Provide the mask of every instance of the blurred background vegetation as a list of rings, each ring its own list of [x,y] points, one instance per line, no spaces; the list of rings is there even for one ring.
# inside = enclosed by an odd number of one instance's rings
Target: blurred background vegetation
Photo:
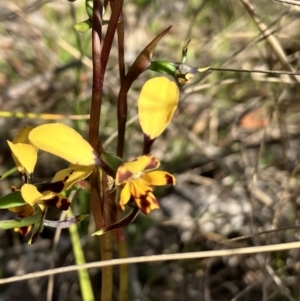
[[[162,207],[148,216],[141,215],[126,229],[130,256],[208,250],[296,241],[299,239],[299,182],[298,159],[300,140],[299,76],[280,74],[246,73],[225,70],[202,72],[181,90],[180,105],[168,130],[154,144],[153,152],[162,162],[162,168],[176,174],[177,186],[166,190],[156,190]],[[16,118],[15,113],[56,114],[65,115],[64,122],[86,135],[88,127],[88,119],[70,120],[67,115],[88,115],[90,108],[92,70],[90,33],[80,34],[74,30],[73,25],[86,19],[83,1],[69,2],[65,0],[28,1],[13,0],[0,2],[0,174],[4,173],[14,166],[6,140],[11,139],[18,129],[27,124],[40,124],[48,120],[40,118]],[[299,20],[299,7],[268,0],[251,1],[257,14],[269,30],[261,33],[240,0],[183,0],[165,1],[127,0],[124,5],[125,27],[125,59],[128,67],[142,49],[159,33],[171,24],[172,29],[157,46],[155,59],[180,61],[182,47],[190,39],[187,63],[192,66],[252,70],[286,70],[275,51],[282,47],[291,71],[299,68],[300,47]],[[167,301],[196,300],[214,301],[235,300],[300,300],[299,286],[300,254],[298,250],[222,258],[132,265],[130,269],[130,282],[131,300],[163,300]],[[58,243],[53,245],[55,230],[47,228],[34,245],[28,246],[25,239],[12,231],[0,231],[0,278],[8,277],[59,266],[75,264],[68,230],[63,230]],[[101,140],[109,151],[115,152],[116,102],[119,88],[117,50],[116,43],[112,50],[104,85],[104,100],[101,123]],[[129,91],[129,119],[133,118],[127,129],[125,158],[130,159],[142,153],[142,133],[136,117],[138,93],[146,79],[154,76],[155,72],[144,72]],[[0,300],[47,300],[47,277],[0,286]],[[54,276],[52,300],[82,300],[76,273]],[[82,246],[88,262],[99,259],[97,241],[89,235],[96,229],[91,218],[79,224]],[[47,179],[67,164],[42,152],[35,174],[36,182]],[[82,191],[75,196],[72,207],[75,214],[90,213],[88,192]],[[14,174],[0,183],[0,195],[8,194],[11,185],[21,184],[18,174]],[[100,270],[90,270],[95,296],[99,294]],[[252,234],[278,228],[274,233],[252,236]],[[54,210],[49,213],[51,219],[59,219],[58,213]],[[245,239],[231,242],[225,240],[244,235]],[[10,217],[6,211],[0,211],[1,220]],[[272,46],[267,40],[271,35],[277,42]]]

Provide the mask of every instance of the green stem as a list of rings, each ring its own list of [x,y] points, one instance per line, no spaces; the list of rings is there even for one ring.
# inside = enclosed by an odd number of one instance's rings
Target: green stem
[[[69,226],[69,231],[76,265],[85,264],[85,259],[83,250],[80,242],[80,238],[78,233],[77,226],[76,224],[75,224],[70,227]],[[83,301],[95,301],[92,287],[88,271],[87,269],[83,269],[78,271],[78,275],[79,279],[80,287],[82,298]],[[71,218],[74,215],[70,207],[67,213],[67,216]]]
[[[119,301],[127,301],[128,299],[128,290],[129,276],[129,272],[128,265],[120,265],[119,270],[120,275],[119,292]],[[128,256],[127,246],[126,239],[124,231],[124,229],[119,229],[118,232],[118,245],[119,258],[127,258]]]

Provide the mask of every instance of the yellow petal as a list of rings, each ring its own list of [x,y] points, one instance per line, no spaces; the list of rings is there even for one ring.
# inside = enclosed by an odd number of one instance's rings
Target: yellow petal
[[[33,125],[29,125],[22,128],[15,136],[13,140],[13,143],[23,143],[30,144],[28,137],[29,134],[32,129],[36,127],[36,126]]]
[[[24,169],[30,174],[32,174],[37,160],[37,152],[36,147],[30,144],[21,143],[17,143],[15,144],[9,141],[7,141],[10,148],[13,154],[13,157],[18,169],[21,173],[25,173]]]
[[[159,136],[166,128],[170,122],[178,104],[179,94],[179,90],[176,84],[165,77],[157,77],[147,81],[144,85],[140,94],[138,101],[138,111],[140,123],[143,131],[152,140]]]
[[[62,190],[68,190],[71,186],[77,182],[86,178],[90,175],[94,168],[94,166],[71,165],[70,167],[57,172],[51,181],[52,183],[60,181],[64,182],[64,189]]]
[[[26,217],[31,216],[34,212],[34,208],[31,206],[27,204],[24,205],[16,207],[8,208],[9,211],[16,213],[18,213],[18,216],[21,217]]]
[[[119,204],[122,210],[124,210],[125,206],[128,202],[129,201],[131,196],[133,197],[137,205],[141,210],[143,213],[148,214],[151,210],[160,208],[159,207],[159,205],[155,197],[152,192],[152,188],[139,179],[137,179],[126,183],[121,192]]]
[[[148,154],[150,155],[145,155],[141,156],[134,160],[130,162],[125,162],[120,165],[117,171],[116,176],[116,185],[119,185],[131,177],[139,177],[141,172],[148,171],[158,168],[160,164],[160,161],[154,157],[155,156]]]
[[[90,144],[78,133],[73,129],[63,124],[59,123],[52,123],[50,124],[46,124],[39,126],[32,130],[29,134],[29,139],[33,145],[44,151],[51,153],[64,159],[68,161],[73,164],[89,166],[90,165],[95,165],[99,164],[99,160],[97,155]]]
[[[144,195],[140,196],[139,198],[135,198],[135,201],[137,205],[141,210],[144,214],[149,214],[151,210],[158,209],[160,208],[159,204],[152,192],[149,192]]]
[[[21,192],[22,196],[26,203],[30,205],[30,206],[34,206],[35,204],[39,204],[39,206],[52,206],[62,210],[67,210],[71,204],[67,197],[61,194],[52,192],[53,191],[47,191],[43,192],[43,194],[39,192],[37,188],[33,185],[29,184],[24,184],[21,188]]]
[[[132,194],[137,205],[141,210],[143,213],[148,214],[151,210],[158,209],[159,205],[155,197],[152,192],[152,188],[145,184],[142,180],[136,180],[131,182],[130,188],[131,194]]]
[[[146,183],[147,185],[162,186],[164,185],[171,184],[175,185],[176,181],[174,176],[167,172],[163,171],[151,171],[153,172],[146,173],[142,175],[140,179]]]
[[[21,194],[25,202],[31,206],[33,206],[39,202],[44,198],[44,195],[40,193],[34,185],[28,184],[24,184],[21,188]]]
[[[143,181],[140,180],[142,179],[137,179],[129,182],[130,184],[130,192],[133,197],[136,198],[140,197],[140,195],[143,195],[150,191],[154,190],[153,189]]]
[[[131,195],[130,190],[130,184],[128,183],[126,183],[122,189],[121,191],[119,203],[121,209],[124,210],[125,208],[124,206],[127,204],[130,199]]]

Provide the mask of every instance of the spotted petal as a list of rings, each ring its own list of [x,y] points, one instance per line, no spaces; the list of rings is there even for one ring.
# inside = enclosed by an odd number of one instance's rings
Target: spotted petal
[[[130,191],[132,196],[133,196],[136,203],[143,213],[148,214],[151,210],[160,208],[159,207],[159,205],[155,197],[152,192],[152,188],[139,179],[130,182]]]
[[[28,184],[24,184],[21,188],[21,193],[23,198],[26,203],[33,207],[34,205],[38,203],[42,200],[44,199],[44,195],[38,191],[37,187],[33,186],[35,185]],[[49,195],[49,198],[53,197]]]
[[[161,162],[152,155],[144,155],[139,157],[133,161],[129,162],[125,162],[120,165],[117,171],[116,176],[116,185],[119,185],[130,178],[131,177],[139,177],[142,172],[145,172],[153,170],[158,168]]]
[[[146,183],[147,185],[154,186],[161,186],[169,184],[171,184],[175,185],[175,183],[176,181],[174,176],[167,172],[163,171],[151,171],[153,172],[146,173],[142,175],[140,179]]]
[[[159,204],[153,193],[148,191],[146,194],[142,195],[141,194],[139,198],[135,198],[135,201],[137,205],[141,210],[144,214],[149,214],[151,210],[158,209],[160,208]]]
[[[51,206],[64,211],[68,210],[71,204],[70,200],[65,196],[62,194],[53,194],[53,197],[49,199],[47,198],[42,202],[47,206]]]
[[[29,184],[24,184],[21,188],[21,192],[22,196],[26,203],[32,206],[36,205],[34,204],[39,204],[47,206],[52,206],[57,208],[61,210],[67,210],[71,204],[67,197],[61,194],[53,192],[54,191],[47,190],[42,193],[40,192],[36,186]]]
[[[60,181],[64,183],[64,187],[63,190],[68,190],[73,184],[86,178],[90,175],[94,168],[94,166],[71,165],[71,166],[56,173],[52,180],[51,181],[52,183]]]

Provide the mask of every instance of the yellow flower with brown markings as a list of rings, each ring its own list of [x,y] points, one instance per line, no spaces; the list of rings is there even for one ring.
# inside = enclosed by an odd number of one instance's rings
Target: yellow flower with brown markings
[[[116,174],[116,186],[123,186],[121,191],[119,203],[122,210],[124,210],[126,205],[132,197],[137,205],[143,213],[148,214],[152,210],[160,207],[158,202],[153,193],[153,190],[151,186],[161,186],[169,184],[175,185],[175,177],[169,173],[164,171],[155,171],[160,165],[160,161],[151,154],[138,157],[136,160],[122,163],[119,167]]]
[[[33,215],[35,211],[34,207],[37,206],[44,212],[48,205],[61,210],[67,210],[71,204],[70,200],[64,195],[64,191],[68,190],[71,186],[89,176],[98,162],[98,158],[93,149],[87,141],[85,141],[81,135],[71,128],[63,124],[57,123],[52,124],[45,124],[41,126],[28,126],[21,129],[15,136],[12,142],[8,140],[8,144],[12,152],[14,160],[20,173],[22,174],[23,184],[19,189],[14,188],[14,190],[20,190],[22,197],[25,202],[24,206],[8,208],[11,212],[18,213],[18,216],[23,218]],[[36,183],[32,185],[32,176],[37,160],[37,154],[38,148],[48,151],[65,159],[73,163],[67,168],[57,172],[50,182]],[[19,228],[14,229],[24,235],[28,234],[32,226],[28,226]]]

